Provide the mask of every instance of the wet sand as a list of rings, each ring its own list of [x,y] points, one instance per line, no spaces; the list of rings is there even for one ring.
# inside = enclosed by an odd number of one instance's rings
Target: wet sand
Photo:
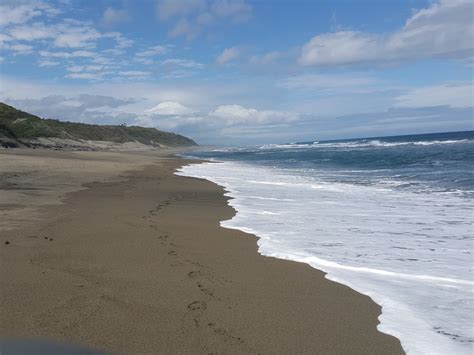
[[[188,161],[163,155],[88,152],[20,151],[0,151],[0,212],[3,220],[0,226],[1,294],[1,335],[5,337],[39,338],[57,340],[79,344],[110,352],[127,354],[214,353],[308,354],[403,354],[398,339],[376,331],[380,308],[368,298],[342,285],[326,280],[323,273],[303,264],[264,257],[257,253],[256,237],[239,231],[220,228],[219,221],[231,218],[236,212],[227,205],[222,188],[208,181],[173,175],[174,170]],[[32,162],[45,158],[47,170]],[[19,156],[24,161],[21,170],[17,161]]]

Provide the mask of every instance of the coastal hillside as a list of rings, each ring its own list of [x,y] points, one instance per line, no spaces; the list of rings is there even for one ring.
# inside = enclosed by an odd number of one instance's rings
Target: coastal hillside
[[[136,126],[114,125],[98,125],[61,121],[53,119],[43,119],[0,102],[0,146],[13,148],[18,147],[65,148],[93,150],[98,149],[113,149],[119,147],[126,149],[143,149],[151,147],[178,147],[195,146],[196,144],[193,140],[178,134],[163,131],[153,128],[147,128]]]

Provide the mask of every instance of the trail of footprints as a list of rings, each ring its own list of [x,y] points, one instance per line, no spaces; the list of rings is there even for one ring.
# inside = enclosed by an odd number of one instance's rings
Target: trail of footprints
[[[238,343],[242,345],[246,345],[243,339],[237,336],[232,335],[229,331],[224,328],[220,327],[214,322],[208,322],[204,325],[202,321],[205,312],[208,306],[208,302],[213,301],[219,302],[222,299],[216,295],[211,286],[216,282],[226,283],[230,280],[217,280],[205,274],[202,270],[202,265],[196,262],[189,260],[182,260],[179,256],[176,244],[171,241],[172,237],[162,231],[157,225],[152,222],[153,217],[156,217],[161,209],[171,204],[171,200],[165,200],[155,208],[150,210],[147,216],[142,217],[149,221],[149,227],[153,229],[158,233],[157,237],[161,242],[161,244],[167,246],[170,250],[166,253],[171,258],[170,266],[175,267],[182,267],[193,270],[187,272],[187,278],[197,287],[204,297],[204,300],[196,300],[188,304],[185,319],[189,319],[191,323],[194,327],[208,327],[214,333],[219,336],[223,337],[225,342],[229,342]]]

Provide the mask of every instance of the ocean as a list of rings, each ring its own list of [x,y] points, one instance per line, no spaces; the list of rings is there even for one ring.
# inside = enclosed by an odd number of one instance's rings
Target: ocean
[[[474,352],[474,240],[473,225],[474,171],[474,131],[464,132],[281,144],[232,148],[210,148],[189,153],[192,157],[206,159],[213,162],[184,166],[176,174],[207,179],[225,187],[237,214],[230,220],[221,222],[222,226],[258,235],[258,250],[262,255],[303,262],[326,272],[328,278],[369,296],[382,307],[379,330],[399,338],[404,349],[410,354],[470,354]]]

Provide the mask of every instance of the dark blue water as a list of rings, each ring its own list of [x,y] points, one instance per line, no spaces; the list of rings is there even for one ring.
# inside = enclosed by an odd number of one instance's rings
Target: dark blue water
[[[295,143],[239,148],[216,148],[192,152],[195,157],[211,159],[220,163],[194,164],[182,168],[179,174],[209,179],[225,187],[237,213],[231,220],[222,222],[223,226],[249,232],[258,236],[259,252],[264,255],[302,262],[327,272],[327,277],[368,295],[383,308],[378,330],[399,337],[405,350],[412,354],[472,354],[474,349],[474,253],[473,207],[474,187],[474,131],[464,132]]]
[[[304,142],[241,148],[228,148],[194,152],[192,156],[244,162],[266,166],[300,170],[317,174],[319,178],[329,182],[341,182],[357,184],[388,184],[395,188],[403,188],[415,191],[434,191],[459,193],[465,195],[472,195],[474,188],[474,131],[398,136],[312,142]]]

